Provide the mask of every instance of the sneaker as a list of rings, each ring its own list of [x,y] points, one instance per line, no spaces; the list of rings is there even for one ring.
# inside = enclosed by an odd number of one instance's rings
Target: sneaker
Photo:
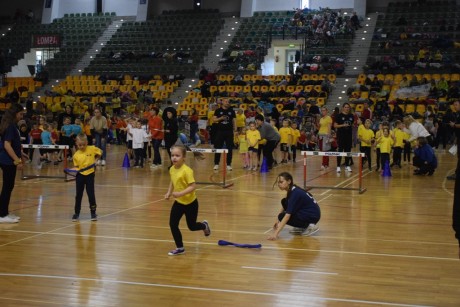
[[[307,229],[308,228],[303,228],[296,227],[292,228],[289,232],[289,233],[294,234],[300,234],[304,233]]]
[[[254,171],[258,170],[257,169],[257,166],[255,166],[251,169]]]
[[[150,167],[152,169],[154,169],[158,167],[156,164],[151,164]]]
[[[15,215],[16,214],[10,213],[8,215],[9,218],[14,219],[20,220],[21,218],[20,217]]]
[[[97,221],[98,220],[97,215],[96,213],[91,213],[91,221]]]
[[[352,172],[352,170],[350,166],[346,166],[345,169],[347,172]]]
[[[96,163],[96,165],[99,165],[97,166],[101,165],[101,160],[98,160]]]
[[[226,168],[228,172],[229,171],[232,171],[233,170],[231,166],[229,165],[228,164]]]
[[[72,220],[73,222],[77,222],[79,219],[79,215],[78,214],[74,214],[72,217]]]
[[[101,166],[105,166],[106,165],[106,161],[105,160],[101,160]]]
[[[306,230],[303,234],[303,236],[310,236],[314,234],[319,231],[319,227],[315,224],[309,224],[309,225]]]
[[[17,223],[20,221],[17,219],[15,219],[8,216],[4,216],[6,217],[0,217],[0,223]]]
[[[213,170],[217,171],[219,169],[219,165],[217,164],[216,164],[213,169]]]
[[[446,177],[447,180],[456,180],[456,174],[455,173]]]
[[[208,222],[205,220],[201,223],[205,224],[206,228],[203,230],[204,234],[206,237],[210,235],[211,233],[211,232]]]
[[[321,165],[321,171],[324,171],[326,168],[324,165]]]
[[[173,250],[169,252],[168,251],[168,255],[173,256],[184,254],[185,254],[185,249],[183,248],[177,248]]]
[[[336,172],[339,173],[341,173],[341,171],[340,167],[337,167],[337,168]]]

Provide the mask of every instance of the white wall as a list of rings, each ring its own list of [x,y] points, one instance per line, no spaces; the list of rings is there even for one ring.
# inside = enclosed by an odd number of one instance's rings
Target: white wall
[[[242,0],[240,13],[240,17],[252,17],[255,7],[255,0]]]
[[[328,7],[329,8],[333,9],[346,8],[354,8],[354,0],[339,0],[341,1],[333,0],[310,0],[310,8],[313,9],[319,9],[319,7],[324,8]]]
[[[50,3],[52,3],[51,8],[45,8],[45,1],[43,2],[42,21],[43,24],[47,24],[52,23],[52,22],[55,18],[59,18],[59,8],[60,4],[58,0],[55,0]]]
[[[137,16],[139,3],[139,0],[103,0],[103,12],[115,12],[117,16]]]
[[[301,6],[301,1],[299,0],[281,0],[283,1],[277,0],[253,0],[256,2],[255,7],[255,11],[274,11],[287,10],[291,10],[295,8],[300,8]]]
[[[60,17],[64,16],[64,14],[77,13],[92,13],[96,12],[96,0],[53,0],[53,5],[55,1],[56,2],[60,2],[59,5],[59,13],[58,13]]]

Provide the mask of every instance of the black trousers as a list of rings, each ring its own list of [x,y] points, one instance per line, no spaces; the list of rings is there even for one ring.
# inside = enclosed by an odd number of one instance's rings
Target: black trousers
[[[76,177],[76,189],[75,206],[74,211],[75,209],[75,214],[80,214],[81,208],[81,204],[83,193],[86,187],[86,191],[89,201],[89,205],[91,212],[95,212],[97,207],[96,203],[94,183],[95,181],[95,172],[88,175],[83,175],[79,173]]]
[[[403,151],[402,147],[394,147],[393,150],[393,164],[396,165],[401,166],[401,163],[402,149]]]
[[[169,225],[177,248],[182,248],[183,246],[182,236],[181,232],[179,228],[179,224],[182,217],[185,213],[188,228],[192,231],[204,230],[206,228],[205,224],[195,221],[197,220],[199,204],[196,198],[191,204],[185,205],[181,204],[176,201],[173,204],[172,208],[171,208]]]
[[[425,174],[431,172],[432,172],[436,169],[430,164],[426,164],[424,160],[420,159],[418,156],[414,156],[413,160],[413,164],[414,166],[419,168],[420,173]]]
[[[411,153],[412,149],[411,148],[411,144],[410,142],[406,142],[404,146],[403,154],[404,158],[404,161],[406,161],[406,158],[409,163],[411,160]]]
[[[225,144],[227,149],[228,149],[227,160],[227,165],[231,167],[232,159],[232,151],[234,147],[234,137],[233,130],[219,130],[214,133],[216,133],[214,143],[214,148],[217,149],[222,149],[225,142]],[[219,164],[221,155],[220,153],[216,153],[214,157],[214,164],[217,165]]]
[[[367,160],[369,170],[372,166],[372,158],[371,147],[369,146],[361,146],[361,152],[365,154],[365,156],[363,160]]]
[[[387,162],[390,163],[390,153],[380,153],[381,161],[381,166],[383,170],[385,166],[386,161]]]
[[[135,156],[135,166],[142,166],[144,165],[145,153],[146,150],[143,148],[136,148],[135,150],[134,148]]]
[[[381,155],[380,148],[376,148],[376,158],[377,170],[381,167],[380,162],[381,164]]]
[[[14,165],[6,165],[0,164],[0,168],[2,169],[3,175],[3,179],[2,190],[0,194],[0,217],[6,217],[9,213],[9,206],[11,195],[15,185],[15,180],[17,167]]]
[[[295,216],[296,215],[291,215],[287,223],[287,225],[300,228],[307,228],[309,224],[315,224],[319,222],[319,218],[313,217],[308,217],[307,220],[302,220]],[[283,198],[281,202],[283,207],[284,211],[278,215],[278,220],[281,221],[284,217],[286,215],[285,211],[287,208],[287,202],[286,198]]]
[[[352,138],[351,136],[349,137],[342,137],[338,139],[338,152],[351,152],[352,146]],[[351,157],[345,157],[345,164],[346,166],[350,166],[351,164]],[[338,156],[337,159],[337,165],[338,167],[341,166],[342,157]]]
[[[263,155],[266,159],[267,161],[267,165],[270,169],[272,167],[274,162],[273,153],[278,143],[278,141],[267,141],[263,148]]]

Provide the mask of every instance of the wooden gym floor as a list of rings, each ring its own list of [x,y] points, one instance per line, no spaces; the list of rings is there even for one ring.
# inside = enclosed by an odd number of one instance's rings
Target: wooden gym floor
[[[460,306],[460,264],[457,245],[451,226],[453,182],[444,179],[455,167],[455,158],[448,153],[438,152],[439,168],[432,177],[413,176],[410,165],[392,171],[393,177],[382,177],[376,172],[364,172],[365,193],[360,195],[357,191],[312,189],[323,211],[319,232],[312,237],[292,236],[286,228],[278,241],[266,241],[284,194],[272,186],[279,171],[293,172],[298,184],[302,184],[302,161],[273,169],[270,173],[249,172],[242,170],[239,156],[235,156],[232,170],[227,179],[235,185],[228,189],[208,184],[199,184],[197,193],[200,205],[199,220],[208,219],[212,230],[211,237],[204,237],[202,232],[189,232],[183,220],[181,224],[187,254],[173,257],[166,254],[175,247],[168,226],[169,213],[172,202],[162,199],[169,183],[168,169],[122,169],[124,146],[111,146],[107,157],[108,165],[97,170],[96,185],[99,221],[89,222],[89,208],[85,195],[80,222],[72,223],[74,183],[56,179],[17,180],[10,208],[13,213],[22,217],[18,225],[0,225],[0,306],[194,306],[402,306]],[[308,157],[308,184],[357,188],[357,162],[353,174],[336,174],[334,158],[330,170],[320,173],[320,157]],[[212,156],[201,162],[192,161],[189,154],[189,165],[194,168],[197,181],[220,181],[219,174],[212,173]],[[247,249],[217,246],[218,239],[241,243],[262,243],[262,249]],[[41,174],[61,174],[60,167],[45,166]],[[37,172],[29,164],[27,172]]]

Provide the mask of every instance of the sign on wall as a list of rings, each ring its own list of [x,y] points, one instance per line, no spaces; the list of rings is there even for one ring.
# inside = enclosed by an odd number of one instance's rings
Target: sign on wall
[[[55,35],[52,34],[48,35],[33,35],[32,39],[33,39],[32,45],[36,48],[45,47],[60,47],[61,43],[61,39],[60,35]]]

